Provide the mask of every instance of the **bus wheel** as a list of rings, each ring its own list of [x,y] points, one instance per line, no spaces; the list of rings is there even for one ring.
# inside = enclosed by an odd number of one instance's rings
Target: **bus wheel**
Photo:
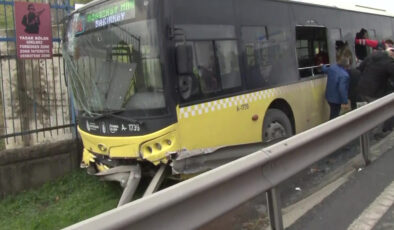
[[[287,138],[293,135],[291,123],[289,119],[286,115],[285,113],[278,109],[268,109],[265,116],[263,123],[263,132],[262,139],[264,143],[266,143],[277,142]]]

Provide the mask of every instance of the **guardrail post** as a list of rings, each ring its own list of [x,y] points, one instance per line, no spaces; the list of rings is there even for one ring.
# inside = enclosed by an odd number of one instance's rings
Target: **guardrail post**
[[[369,152],[370,148],[369,137],[369,132],[366,133],[360,136],[360,145],[361,151],[365,164],[365,165],[369,165],[371,161],[369,157],[370,156]]]
[[[274,230],[283,230],[283,223],[281,209],[280,193],[276,187],[274,187],[266,191],[266,195],[268,207],[271,229]]]

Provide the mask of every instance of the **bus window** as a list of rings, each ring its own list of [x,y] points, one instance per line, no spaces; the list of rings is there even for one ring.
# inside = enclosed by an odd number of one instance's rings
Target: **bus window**
[[[235,88],[241,86],[241,80],[238,59],[238,53],[236,41],[226,40],[228,41],[217,41],[215,42],[218,59],[220,72],[220,77],[222,88],[223,90]]]
[[[368,38],[372,40],[378,40],[377,36],[376,31],[375,29],[368,29]],[[379,42],[378,45],[374,48],[373,48],[369,46],[367,46],[367,53],[368,55],[372,53],[375,49],[379,49]]]
[[[129,46],[126,45],[128,44],[119,43],[118,45],[112,48],[112,58],[114,62],[129,63],[131,62],[131,51]]]
[[[209,41],[205,42],[195,42],[196,61],[199,81],[200,81],[200,87],[203,94],[209,94],[219,90],[219,80],[217,66],[215,62],[215,58],[213,46],[213,42]]]
[[[287,83],[293,81],[295,76],[290,76],[288,70],[282,67],[292,65],[294,56],[292,56],[293,52],[289,48],[288,44],[290,37],[288,28],[273,26],[268,27],[266,26],[241,26],[241,37],[244,56],[244,60],[246,68],[246,83],[248,89],[257,89],[266,88],[270,86]]]
[[[303,78],[313,76],[321,73],[319,66],[322,64],[328,64],[329,60],[327,44],[326,28],[322,27],[310,27],[296,26],[296,43],[297,55],[299,70],[300,77]]]
[[[243,47],[245,54],[246,67],[247,75],[247,82],[248,88],[259,88],[268,85],[268,77],[270,73],[271,67],[269,62],[268,53],[268,45],[267,28],[264,26],[245,26],[241,28]]]
[[[330,40],[332,40],[337,41],[342,40],[342,30],[339,28],[333,28],[335,29],[331,29],[330,32]]]
[[[347,42],[341,41],[337,41],[336,44],[337,44],[336,57],[336,63],[347,68],[351,67],[353,63],[353,54]]]
[[[373,40],[377,39],[376,32],[376,30],[374,29],[369,29],[368,32],[368,37],[369,39],[373,39]]]
[[[187,44],[191,45],[193,49],[193,75],[192,79],[181,77],[180,87],[189,87],[193,88],[193,92],[188,98],[181,95],[183,100],[188,101],[196,100],[209,97],[210,96],[221,94],[225,91],[241,87],[242,83],[240,73],[238,58],[238,52],[236,40],[211,40],[209,41],[187,41]],[[198,86],[182,85],[187,83],[192,84],[198,84]]]
[[[340,28],[333,28],[329,30],[329,47],[330,59],[333,64],[337,58],[337,54],[339,49],[345,45],[345,41],[343,40],[342,31]]]

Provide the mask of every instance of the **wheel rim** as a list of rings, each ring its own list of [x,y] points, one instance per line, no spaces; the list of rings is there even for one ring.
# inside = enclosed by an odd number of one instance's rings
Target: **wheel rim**
[[[265,142],[269,142],[280,139],[285,139],[283,138],[287,137],[287,133],[285,127],[280,123],[276,121],[274,121],[268,125],[266,130],[264,134],[265,140]]]

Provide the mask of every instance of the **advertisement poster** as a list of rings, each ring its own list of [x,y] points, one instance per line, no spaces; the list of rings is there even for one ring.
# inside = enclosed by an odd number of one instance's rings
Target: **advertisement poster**
[[[15,1],[15,14],[16,45],[17,49],[17,58],[22,59],[45,59],[52,58],[52,37],[51,22],[50,5],[43,3],[36,3]]]

